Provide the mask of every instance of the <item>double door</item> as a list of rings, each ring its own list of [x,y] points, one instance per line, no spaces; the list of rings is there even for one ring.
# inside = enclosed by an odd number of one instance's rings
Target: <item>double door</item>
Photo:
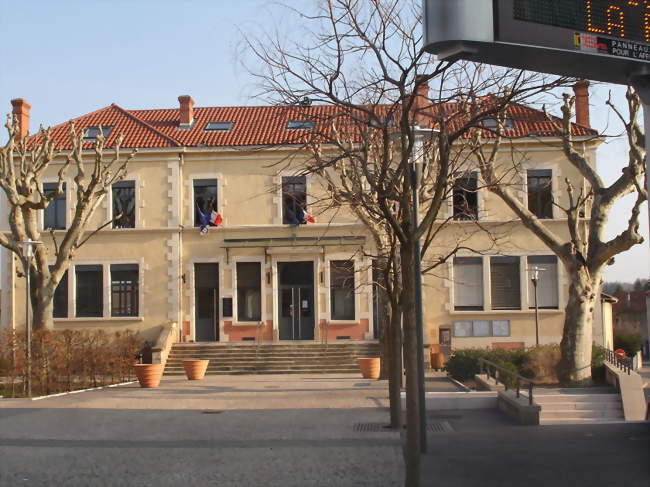
[[[315,315],[314,304],[314,278],[313,262],[282,262],[278,264],[279,287],[278,291],[279,325],[279,340],[314,340]]]
[[[208,341],[219,341],[219,294],[218,283],[219,271],[218,264],[206,263],[197,263],[194,270],[195,284],[195,341],[199,342]]]

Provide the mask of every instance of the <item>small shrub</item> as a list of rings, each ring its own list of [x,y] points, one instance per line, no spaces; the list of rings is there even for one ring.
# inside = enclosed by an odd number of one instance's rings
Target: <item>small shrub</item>
[[[619,348],[624,350],[628,356],[632,356],[641,350],[643,342],[641,336],[637,333],[618,333],[614,338],[614,348],[619,350]]]
[[[592,359],[591,363],[592,367],[598,367],[603,365],[605,360],[605,353],[606,349],[600,345],[592,344]]]
[[[528,349],[523,363],[521,369],[523,375],[536,381],[537,382],[550,384],[558,382],[558,369],[560,358],[560,347],[556,344],[542,345]]]

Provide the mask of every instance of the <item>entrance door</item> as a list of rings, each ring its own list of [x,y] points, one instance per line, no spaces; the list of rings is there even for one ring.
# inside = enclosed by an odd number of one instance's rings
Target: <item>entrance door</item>
[[[198,263],[194,266],[195,286],[195,341],[218,341],[219,337],[219,310],[218,306],[219,292],[218,286],[219,276],[219,271],[218,264]]]
[[[314,340],[314,275],[313,262],[283,262],[277,264],[279,280],[278,298],[279,320],[279,339],[284,340]]]

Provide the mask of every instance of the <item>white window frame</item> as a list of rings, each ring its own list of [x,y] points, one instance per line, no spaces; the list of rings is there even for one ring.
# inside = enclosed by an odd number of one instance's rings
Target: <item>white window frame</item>
[[[116,231],[128,231],[141,228],[142,226],[140,219],[140,208],[144,206],[143,202],[141,200],[140,181],[137,175],[132,177],[126,177],[118,182],[134,181],[135,197],[135,226],[132,228],[113,228],[112,222],[108,229]],[[112,184],[106,196],[107,206],[108,220],[112,221],[114,217],[113,212],[113,199]]]
[[[63,181],[65,185],[64,195],[65,197],[65,229],[53,230],[56,232],[62,232],[67,231],[71,222],[70,213],[70,181],[67,177]],[[45,209],[38,211],[38,223],[40,231],[47,231],[44,226],[44,215]],[[43,192],[43,184],[57,183],[59,178],[53,177],[43,177],[41,183],[40,188]]]
[[[266,277],[265,256],[236,256],[231,259],[232,273],[232,281],[233,321],[232,325],[237,326],[258,326],[265,323],[266,309],[266,286],[267,288]],[[255,262],[260,264],[260,276],[261,280],[260,291],[261,296],[260,321],[239,321],[238,312],[238,288],[237,263],[243,262]]]
[[[217,179],[217,210],[222,218],[222,222],[219,227],[226,227],[226,218],[224,211],[225,200],[223,194],[223,188],[225,184],[223,177],[221,173],[192,173],[187,181],[188,189],[186,192],[190,197],[187,203],[188,219],[189,225],[186,225],[186,228],[199,229],[195,225],[194,221],[195,213],[195,205],[194,182],[195,180],[208,179]],[[211,227],[212,229],[216,229],[218,227]]]
[[[529,310],[534,310],[534,296],[530,291],[530,286],[528,286],[528,282],[530,282],[531,272],[528,266],[528,257],[556,257],[556,273],[557,280],[556,284],[557,300],[558,306],[555,308],[539,308],[539,311],[556,311],[562,309],[562,298],[561,287],[562,281],[561,268],[562,270],[561,260],[554,254],[550,254],[532,254],[524,256],[524,262],[526,266],[526,284],[527,306]],[[543,271],[541,271],[542,275]]]
[[[554,163],[549,163],[539,162],[535,163],[531,162],[527,162],[523,164],[522,199],[525,207],[528,208],[528,172],[532,170],[551,170],[551,193],[553,202],[552,206],[552,216],[551,220],[559,218],[558,213],[558,209],[555,203],[559,202],[559,179],[560,175],[558,165]],[[550,219],[540,219],[543,220],[541,221]]]
[[[314,203],[314,199],[312,194],[313,184],[313,176],[310,174],[304,175],[296,174],[296,170],[286,170],[278,173],[273,177],[273,184],[275,188],[275,193],[274,202],[276,206],[274,219],[275,225],[279,225],[283,227],[289,227],[292,225],[283,223],[283,178],[288,177],[305,176],[306,194],[306,198],[307,212],[312,215],[312,207]],[[309,224],[312,226],[318,223],[314,224]]]
[[[71,263],[68,269],[68,317],[54,318],[54,322],[82,322],[105,321],[144,321],[144,315],[144,262],[143,258],[135,259],[127,258],[129,259],[91,260],[76,260]],[[110,268],[111,264],[134,264],[138,265],[138,273],[139,277],[138,286],[138,315],[125,317],[111,317],[111,296],[110,287],[111,283]],[[102,265],[102,291],[103,303],[102,316],[98,317],[76,317],[76,304],[77,300],[76,291],[76,265]],[[53,260],[50,265],[54,264]]]
[[[324,282],[326,291],[326,314],[328,323],[332,325],[338,324],[343,325],[360,324],[360,318],[361,292],[360,290],[362,271],[359,260],[354,253],[335,253],[326,255],[324,261]],[[335,320],[331,318],[331,263],[333,261],[352,261],[354,272],[354,319],[348,320]]]

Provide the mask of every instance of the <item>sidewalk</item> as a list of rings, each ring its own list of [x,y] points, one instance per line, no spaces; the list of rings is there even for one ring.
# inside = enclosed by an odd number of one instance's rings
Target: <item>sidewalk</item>
[[[360,423],[371,426],[384,424],[388,419],[386,382],[361,380],[356,375],[324,376],[258,376],[211,376],[202,381],[189,382],[181,378],[164,378],[159,389],[142,389],[133,385],[40,400],[0,400],[0,486],[137,486],[176,487],[180,485],[259,486],[297,487],[334,486],[392,487],[400,485],[404,476],[400,434],[389,430],[367,431],[354,426]]]

